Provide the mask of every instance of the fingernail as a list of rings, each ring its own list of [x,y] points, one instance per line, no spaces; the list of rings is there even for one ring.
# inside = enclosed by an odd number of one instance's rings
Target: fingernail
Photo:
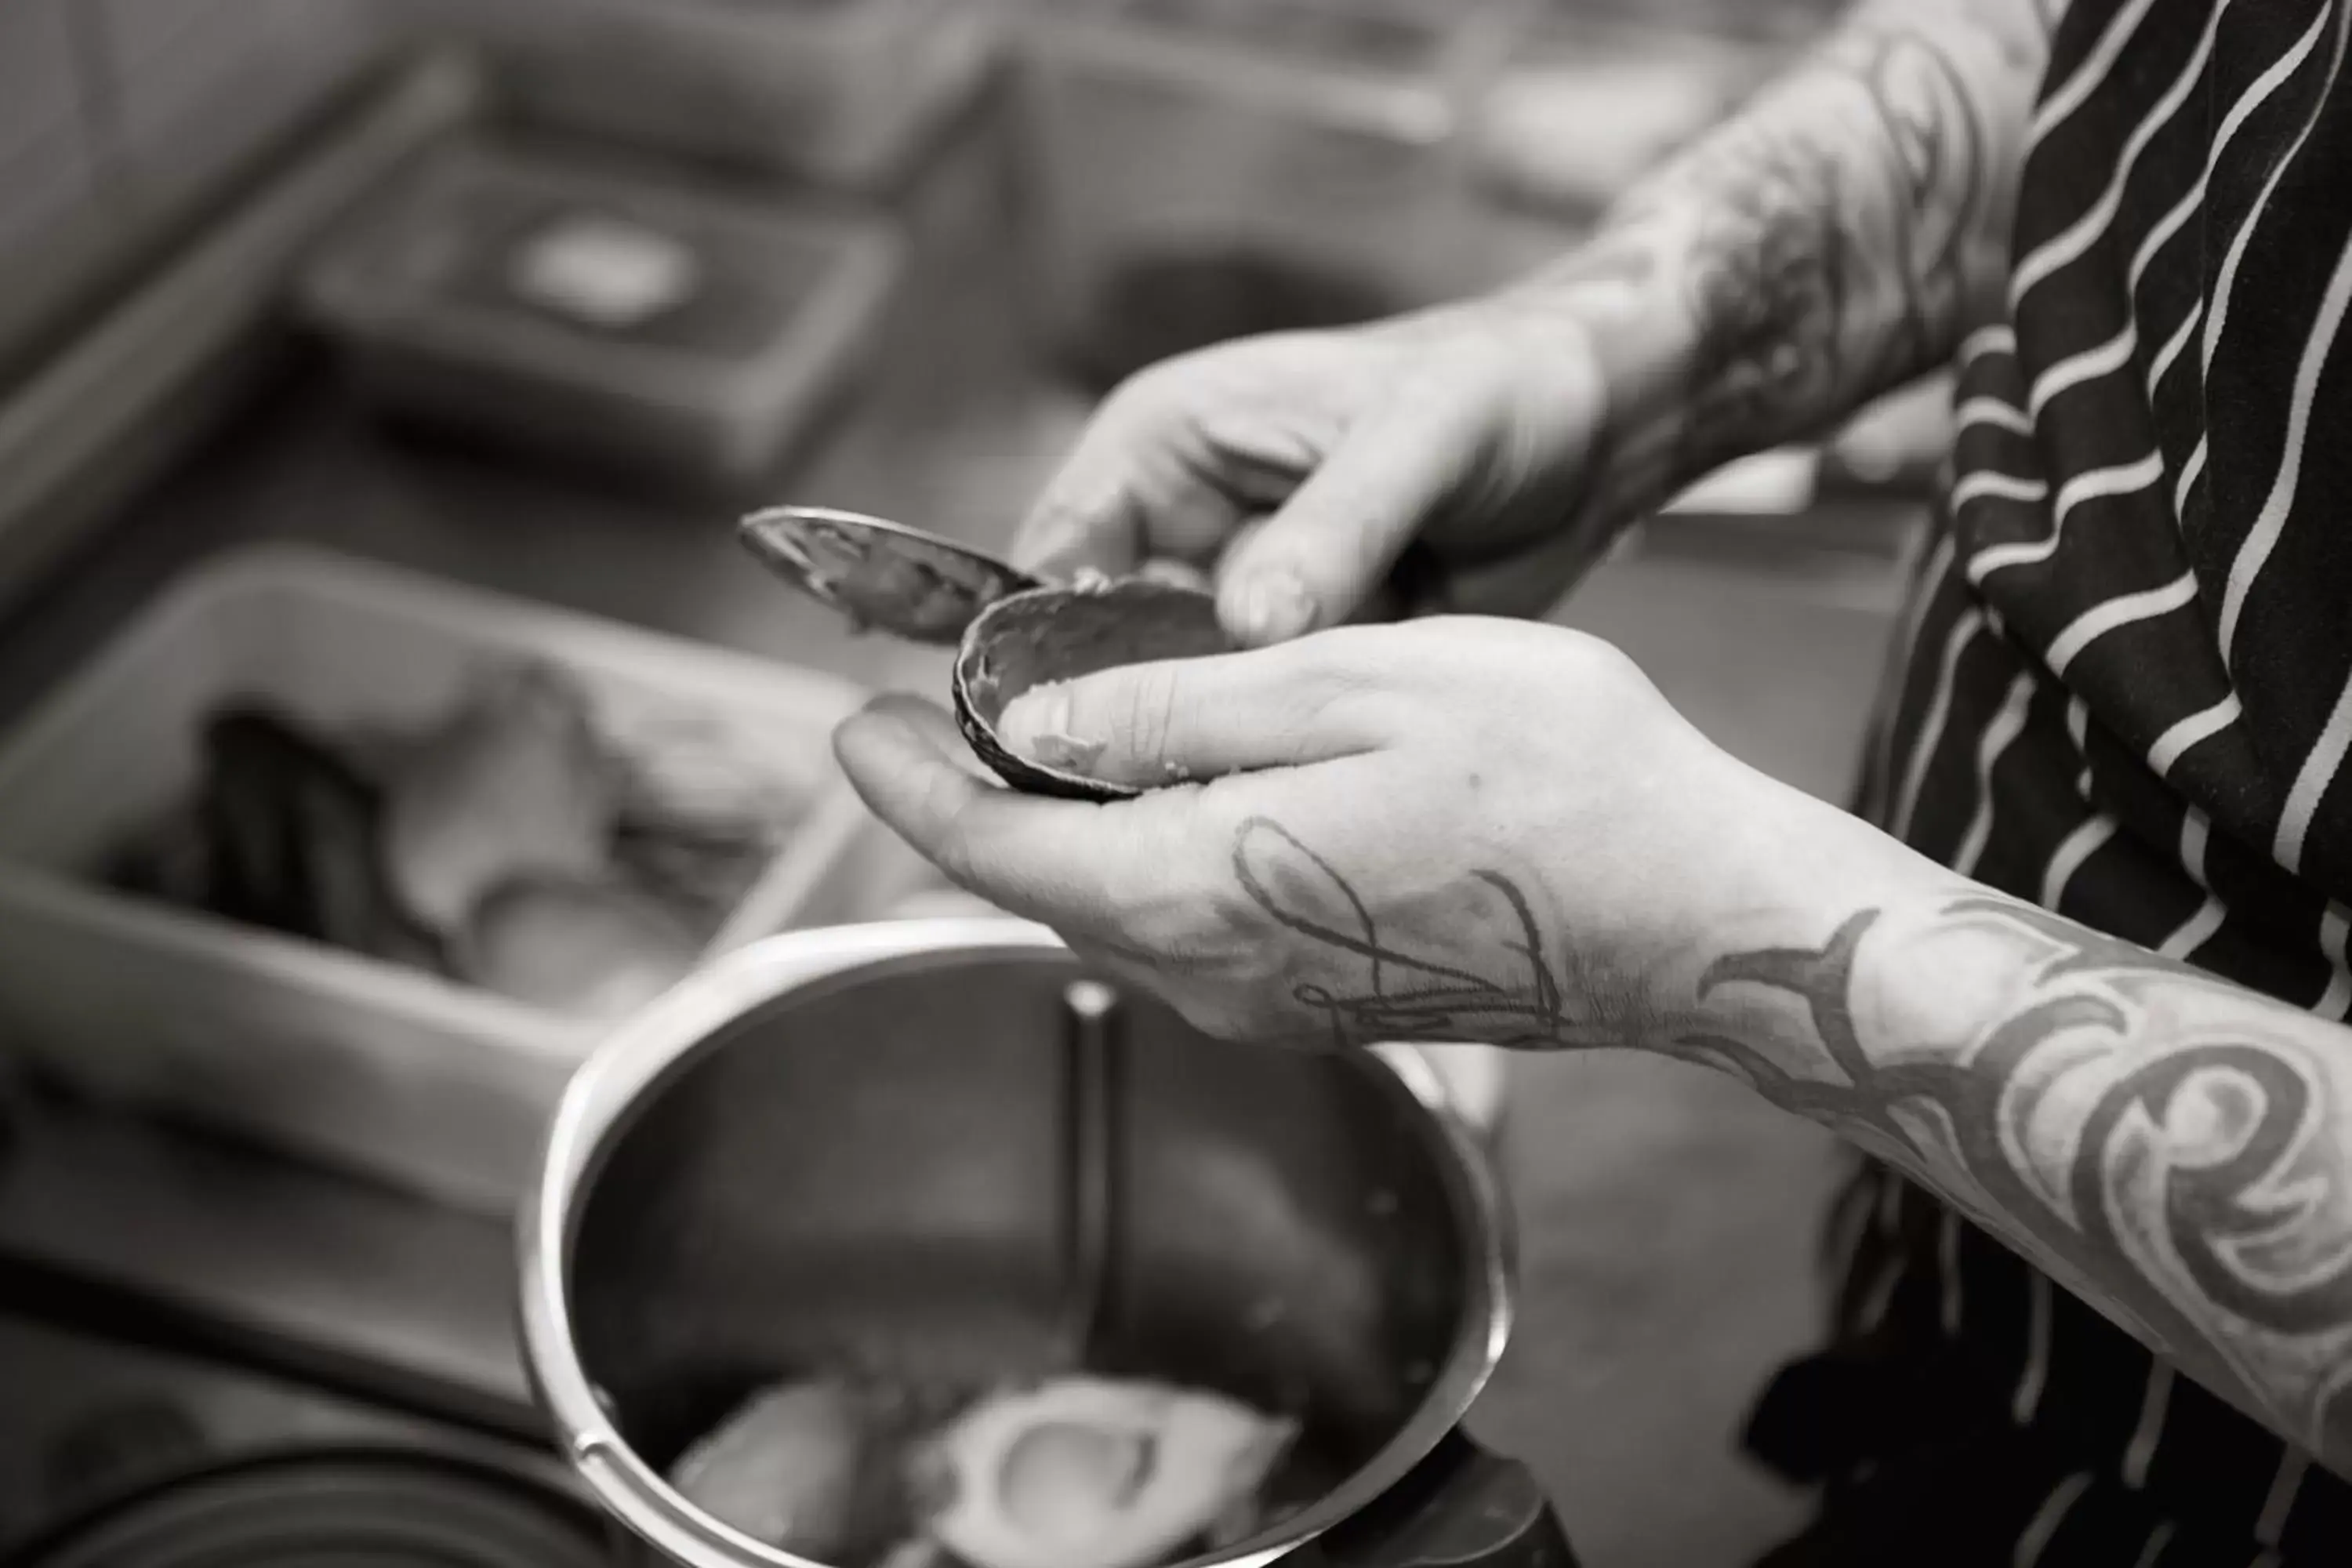
[[[1071,699],[1064,682],[1036,688],[1014,699],[1001,714],[997,727],[1000,737],[1010,749],[1046,766],[1072,770],[1084,769],[1098,758],[1105,748],[1104,742],[1085,740],[1070,732],[1073,720]]]
[[[1277,572],[1255,576],[1243,584],[1237,607],[1238,633],[1252,643],[1271,643],[1295,637],[1306,631],[1314,615],[1314,604],[1298,580],[1288,574]]]

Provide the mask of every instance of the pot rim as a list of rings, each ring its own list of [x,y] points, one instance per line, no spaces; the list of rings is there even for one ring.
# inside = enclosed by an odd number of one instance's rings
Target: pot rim
[[[728,1025],[802,985],[896,960],[953,952],[1068,952],[1051,929],[1014,918],[973,916],[866,923],[786,933],[747,945],[711,963],[611,1033],[571,1079],[545,1138],[536,1180],[518,1215],[519,1318],[526,1370],[571,1465],[604,1507],[648,1542],[691,1568],[835,1568],[763,1543],[695,1508],[632,1449],[581,1363],[572,1335],[570,1252],[586,1182],[645,1093],[678,1064],[722,1036]],[[1413,1414],[1370,1460],[1286,1525],[1282,1538],[1264,1546],[1186,1559],[1176,1568],[1262,1568],[1340,1523],[1402,1482],[1458,1423],[1490,1379],[1507,1342],[1512,1322],[1513,1238],[1490,1164],[1473,1131],[1453,1109],[1443,1079],[1417,1052],[1364,1052],[1430,1113],[1430,1126],[1460,1184],[1463,1239],[1475,1273],[1470,1313]]]

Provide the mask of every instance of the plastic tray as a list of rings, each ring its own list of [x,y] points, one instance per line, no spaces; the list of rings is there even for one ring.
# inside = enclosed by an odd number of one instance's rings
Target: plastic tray
[[[533,447],[738,489],[757,484],[863,367],[905,264],[905,242],[887,223],[698,190],[693,180],[594,160],[480,142],[442,152],[327,242],[304,273],[300,294],[310,322],[344,345],[362,390],[394,411],[470,426]]]
[[[474,41],[503,68],[508,96],[520,118],[555,130],[598,134],[650,149],[740,162],[844,189],[874,194],[897,185],[938,128],[970,100],[996,60],[1003,0],[397,0],[411,18],[430,29]]]
[[[752,896],[773,917],[728,941],[797,925],[865,918],[850,879],[870,820],[831,760],[829,731],[863,700],[855,686],[805,671],[306,549],[265,545],[221,559],[174,585],[0,746],[0,1041],[85,1090],[152,1107],[466,1206],[505,1212],[523,1188],[546,1115],[599,1028],[415,971],[119,893],[93,879],[108,850],[184,794],[194,778],[200,716],[225,696],[258,696],[313,727],[422,724],[445,712],[486,660],[527,657],[562,667],[585,686],[604,731],[638,755],[682,724],[719,740],[731,760],[807,800],[797,829]]]
[[[1149,360],[1219,336],[1364,317],[1450,298],[1480,281],[1474,207],[1456,135],[1494,23],[1485,7],[1410,0],[1038,0],[1021,37],[1020,94],[1032,182],[1033,271],[1044,325],[1058,355],[1094,380],[1107,382]]]

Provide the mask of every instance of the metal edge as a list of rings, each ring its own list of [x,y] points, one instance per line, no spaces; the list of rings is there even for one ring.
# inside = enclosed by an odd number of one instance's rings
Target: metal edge
[[[1060,937],[1045,927],[1008,916],[874,922],[785,933],[735,951],[613,1033],[572,1079],[543,1142],[538,1177],[517,1222],[519,1323],[527,1374],[568,1458],[604,1506],[639,1536],[692,1568],[829,1568],[824,1564],[767,1546],[695,1510],[629,1448],[574,1353],[570,1328],[568,1256],[582,1183],[644,1089],[754,1008],[793,987],[877,962],[950,950],[1067,951]],[[1488,1314],[1485,1336],[1462,1338],[1415,1415],[1374,1459],[1283,1527],[1283,1539],[1262,1547],[1192,1559],[1175,1567],[1261,1568],[1304,1546],[1403,1480],[1436,1447],[1490,1380],[1508,1342],[1513,1318],[1516,1238],[1492,1169],[1467,1127],[1447,1109],[1431,1115],[1458,1179]],[[1444,1090],[1367,1055],[1383,1079],[1426,1110]]]

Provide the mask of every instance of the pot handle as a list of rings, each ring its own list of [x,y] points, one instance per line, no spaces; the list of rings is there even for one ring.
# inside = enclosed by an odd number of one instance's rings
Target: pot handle
[[[1457,1430],[1448,1434],[1406,1479],[1351,1518],[1328,1531],[1309,1548],[1329,1568],[1577,1568],[1577,1562],[1548,1498],[1523,1462],[1493,1454]]]

